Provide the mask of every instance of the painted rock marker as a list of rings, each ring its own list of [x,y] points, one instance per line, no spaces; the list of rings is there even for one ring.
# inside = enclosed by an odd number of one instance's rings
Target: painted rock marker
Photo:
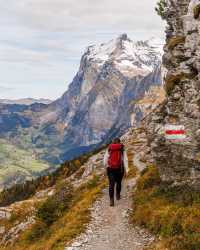
[[[165,125],[164,131],[165,129],[165,135],[166,139],[173,140],[184,140],[186,137],[186,133],[184,125],[171,125],[167,124],[169,125]]]

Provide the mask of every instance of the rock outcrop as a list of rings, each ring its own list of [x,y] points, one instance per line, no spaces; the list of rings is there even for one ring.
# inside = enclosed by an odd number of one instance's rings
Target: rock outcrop
[[[166,36],[166,44],[164,48],[163,64],[165,68],[164,85],[167,95],[167,99],[161,107],[155,111],[152,117],[146,121],[149,133],[149,143],[151,143],[152,154],[155,162],[159,168],[163,180],[177,184],[189,183],[195,185],[199,183],[200,177],[200,88],[200,61],[199,57],[200,53],[200,1],[196,0],[166,0],[167,7],[165,7],[163,15],[167,21]],[[166,140],[163,129],[164,124],[184,125],[186,132],[186,139],[182,140]]]

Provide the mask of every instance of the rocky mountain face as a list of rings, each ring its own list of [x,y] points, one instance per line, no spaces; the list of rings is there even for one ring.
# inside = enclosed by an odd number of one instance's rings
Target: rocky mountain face
[[[57,100],[49,104],[35,103],[30,105],[8,104],[0,104],[0,137],[23,149],[29,149],[30,153],[37,158],[54,165],[73,158],[94,149],[107,142],[115,136],[121,135],[132,125],[138,126],[142,118],[147,115],[150,110],[163,100],[163,94],[161,76],[161,69],[162,43],[153,38],[148,41],[132,42],[125,33],[116,39],[111,40],[107,43],[88,47],[81,59],[79,70],[74,78],[67,91]]]
[[[100,46],[90,46],[84,54],[81,60],[79,71],[70,85],[68,91],[59,99],[52,103],[48,108],[52,110],[42,117],[42,122],[49,120],[50,122],[54,121],[57,127],[62,127],[64,138],[62,147],[66,149],[61,156],[65,159],[69,157],[68,150],[72,156],[73,149],[80,148],[80,151],[91,145],[97,145],[113,137],[122,133],[131,126],[132,118],[132,114],[135,114],[134,122],[138,123],[143,116],[142,110],[138,107],[136,108],[133,102],[141,98],[149,91],[150,87],[161,86],[161,77],[160,68],[162,48],[161,44],[157,45],[155,40],[133,43],[125,33],[118,38]]]
[[[200,45],[200,27],[199,23],[200,17],[200,1],[196,0],[175,0],[171,1],[167,0],[166,5],[162,14],[167,21],[165,53],[164,52],[163,62],[165,69],[164,83],[167,96],[167,100],[154,114],[151,119],[147,121],[149,133],[149,140],[154,159],[160,170],[163,180],[175,183],[182,183],[199,184],[200,174],[200,97],[199,93],[200,87],[200,65],[199,61]],[[163,126],[166,124],[184,125],[186,132],[186,140],[166,140],[163,133]]]

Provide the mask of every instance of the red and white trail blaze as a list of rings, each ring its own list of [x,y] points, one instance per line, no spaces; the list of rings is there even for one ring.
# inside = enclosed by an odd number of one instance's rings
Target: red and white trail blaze
[[[166,139],[171,139],[169,140],[178,139],[184,139],[186,138],[186,134],[185,127],[182,125],[166,125],[165,128],[165,135]]]

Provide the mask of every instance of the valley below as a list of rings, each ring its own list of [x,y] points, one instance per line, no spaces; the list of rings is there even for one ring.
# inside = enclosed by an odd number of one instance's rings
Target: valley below
[[[51,168],[47,162],[43,162],[40,160],[35,158],[34,153],[29,150],[21,149],[18,147],[14,145],[3,139],[0,139],[0,190],[1,190],[5,187],[9,187],[17,183],[23,183],[27,180],[30,180],[34,178],[37,178],[38,176],[46,174]]]

